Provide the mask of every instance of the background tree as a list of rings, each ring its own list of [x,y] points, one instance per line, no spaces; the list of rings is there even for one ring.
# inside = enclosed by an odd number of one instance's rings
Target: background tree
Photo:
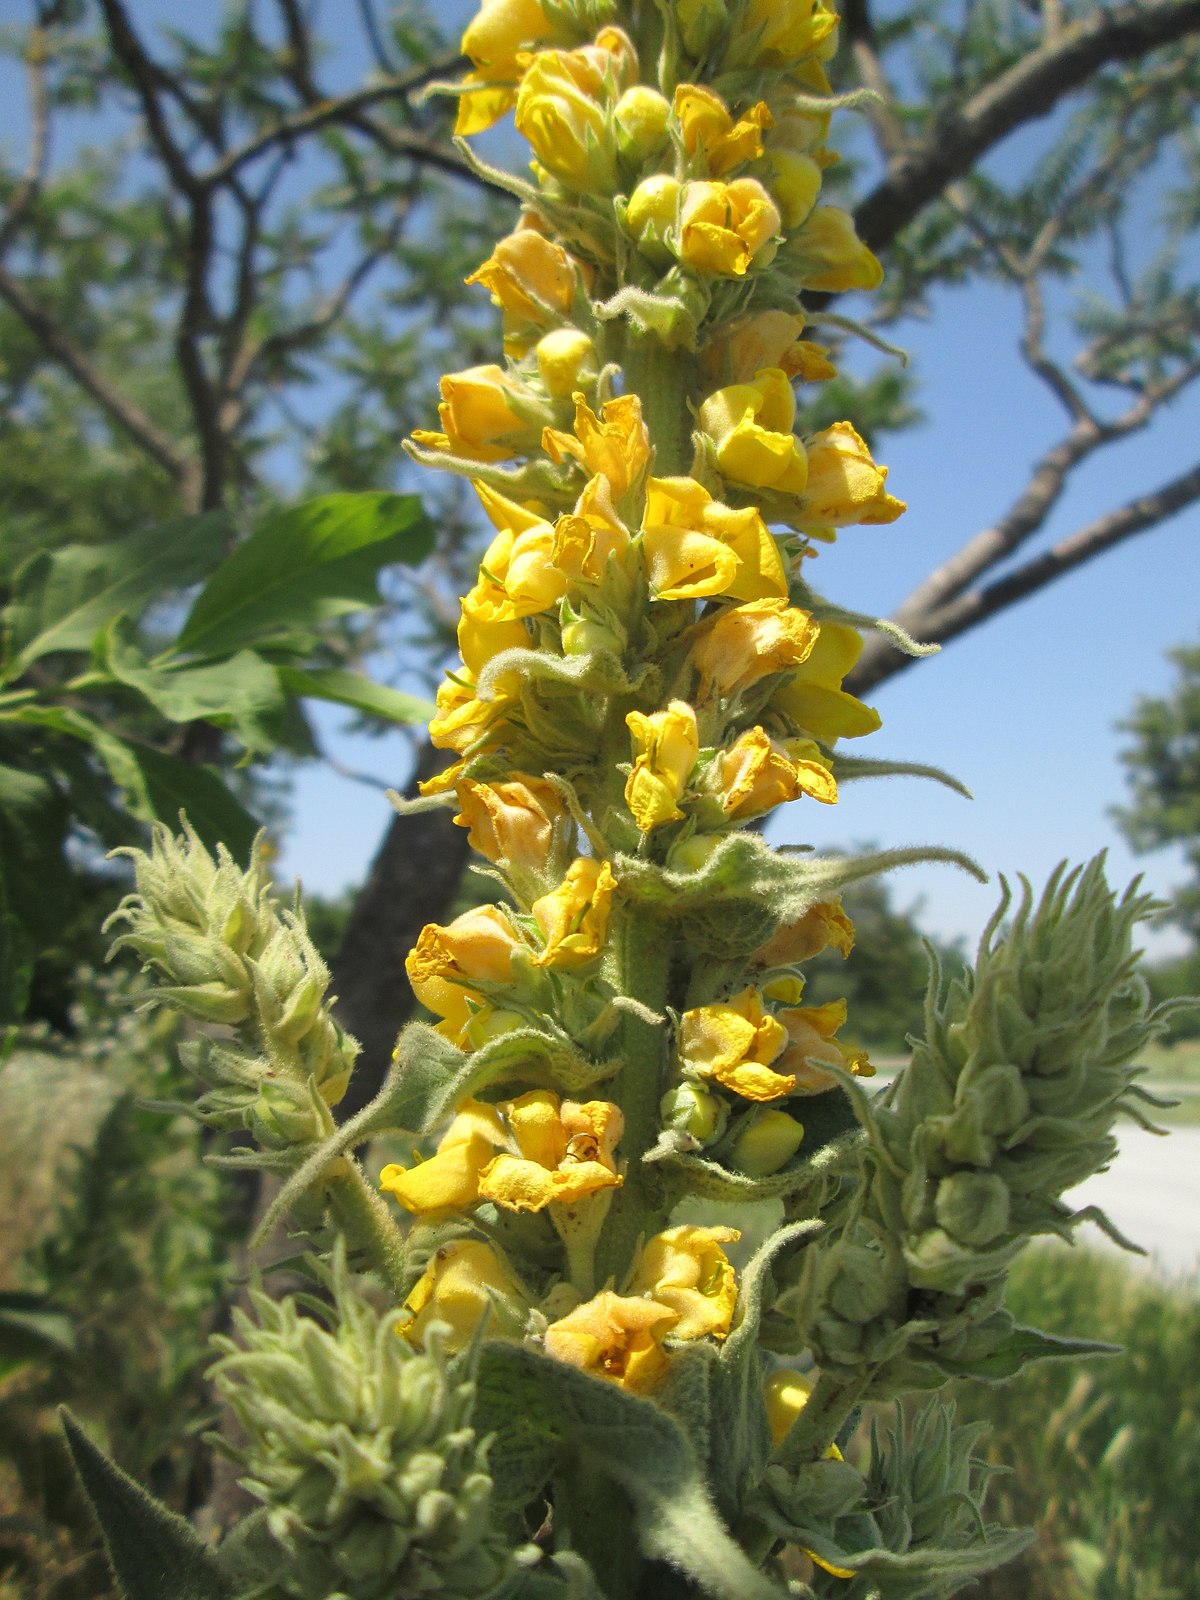
[[[401,483],[400,438],[432,409],[428,373],[476,359],[476,302],[465,302],[460,279],[481,257],[497,198],[465,167],[425,86],[453,66],[454,49],[422,13],[359,1],[352,34],[291,0],[230,6],[213,30],[157,27],[153,9],[112,0],[43,0],[9,40],[29,79],[26,147],[0,181],[0,299],[7,312],[0,334],[15,354],[0,407],[26,525],[46,528],[67,501],[98,533],[177,508],[248,506],[283,493]],[[1153,428],[1199,374],[1200,291],[1186,249],[1200,215],[1200,162],[1192,113],[1200,77],[1200,0],[1157,0],[1108,8],[1060,0],[1033,9],[1006,0],[872,12],[866,0],[845,6],[838,86],[874,91],[854,162],[860,230],[889,267],[882,324],[919,311],[936,285],[1000,281],[1019,297],[1025,318],[1020,353],[1064,415],[1059,436],[1030,442],[1029,480],[1005,513],[975,531],[965,518],[963,546],[896,607],[895,617],[915,635],[944,643],[1118,544],[1161,525],[1200,497],[1200,466],[1188,461],[1050,542],[1046,520],[1109,446]],[[408,1001],[394,974],[419,925],[447,902],[463,861],[463,836],[437,815],[389,831],[350,920],[336,975],[346,1021],[382,1068]],[[465,533],[456,507],[439,506],[440,552],[419,587],[406,583],[353,648],[385,676],[455,587],[440,581]],[[856,408],[882,431],[914,420],[910,382],[890,364],[860,377]],[[880,636],[869,640],[853,686],[860,693],[908,664]],[[1014,155],[1008,136],[1050,115],[1046,138]]]
[[[1174,684],[1168,695],[1140,697],[1128,718],[1117,725],[1132,740],[1121,753],[1132,790],[1132,805],[1114,810],[1116,820],[1135,851],[1148,852],[1174,846],[1181,851],[1189,876],[1173,893],[1171,910],[1165,916],[1185,932],[1192,948],[1182,956],[1158,962],[1149,972],[1156,998],[1196,994],[1200,989],[1200,646],[1182,646],[1167,653],[1177,670]],[[1175,1018],[1172,1031],[1175,1037],[1200,1037],[1200,1015],[1195,1010],[1182,1012]]]

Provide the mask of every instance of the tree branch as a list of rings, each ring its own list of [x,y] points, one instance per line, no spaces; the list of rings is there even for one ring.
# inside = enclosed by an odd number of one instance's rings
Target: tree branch
[[[4,266],[0,264],[0,295],[14,310],[47,351],[68,372],[114,422],[175,481],[184,504],[191,510],[199,507],[200,473],[198,462],[188,455],[100,371],[89,356]]]
[[[1200,499],[1200,464],[1154,491],[1133,500],[1095,520],[1014,571],[983,588],[959,596],[954,602],[926,614],[919,626],[919,638],[925,643],[941,643],[959,636],[996,613],[1033,594],[1066,573],[1136,535],[1153,529]],[[858,695],[912,664],[914,659],[897,651],[878,634],[870,640],[846,687]]]
[[[1062,30],[976,94],[968,103],[941,116],[926,137],[903,153],[885,179],[858,205],[855,214],[859,235],[875,251],[885,246],[955,179],[969,172],[984,153],[1015,129],[1048,113],[1061,99],[1083,86],[1103,66],[1137,57],[1200,32],[1200,0],[1137,0],[1113,10],[1098,8],[1094,14]]]

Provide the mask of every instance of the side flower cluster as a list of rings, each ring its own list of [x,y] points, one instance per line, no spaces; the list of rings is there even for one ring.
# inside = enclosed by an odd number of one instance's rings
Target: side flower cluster
[[[472,275],[503,313],[503,360],[443,377],[438,428],[416,433],[408,446],[418,461],[469,476],[494,534],[461,609],[458,664],[441,687],[430,738],[455,758],[422,792],[449,805],[509,897],[424,929],[405,965],[440,1033],[505,1086],[464,1099],[427,1160],[388,1165],[381,1183],[433,1247],[408,1299],[411,1339],[440,1319],[464,1345],[486,1315],[491,1336],[534,1336],[549,1355],[642,1392],[656,1387],[680,1341],[725,1337],[737,1303],[728,1228],[669,1225],[674,1197],[642,1160],[652,1149],[697,1154],[743,1184],[775,1175],[804,1156],[804,1103],[870,1063],[839,1039],[845,1005],[804,1006],[802,964],[830,945],[848,952],[854,934],[835,897],[813,898],[718,971],[672,915],[646,911],[629,891],[629,861],[674,882],[702,872],[745,829],[785,802],[836,804],[835,744],[877,728],[877,714],[841,687],[862,646],[857,628],[802,581],[804,560],[846,525],[892,522],[904,509],[849,421],[801,438],[794,387],[835,377],[830,350],[807,338],[799,293],[874,287],[882,273],[845,211],[821,202],[831,95],[822,65],[835,47],[836,17],[815,0],[668,7],[573,0],[487,0],[462,40],[474,69],[459,87],[459,133],[477,134],[510,110],[531,148],[533,183],[514,178],[522,218]],[[570,1098],[535,1041],[551,1039],[582,1062],[609,1098]],[[651,929],[652,960],[630,955]]]

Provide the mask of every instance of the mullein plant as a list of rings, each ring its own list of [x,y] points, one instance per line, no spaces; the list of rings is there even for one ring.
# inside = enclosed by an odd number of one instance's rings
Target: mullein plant
[[[220,1593],[262,1597],[571,1596],[946,1596],[1023,1547],[1025,1535],[988,1525],[980,1508],[989,1470],[938,1397],[875,1432],[862,1462],[842,1456],[862,1407],[964,1378],[1003,1379],[1031,1359],[1086,1350],[1016,1326],[1002,1307],[1007,1265],[1034,1234],[1070,1235],[1081,1219],[1061,1195],[1112,1158],[1117,1114],[1139,1115],[1134,1060],[1157,1026],[1130,951],[1145,896],[1114,901],[1095,862],[988,928],[973,976],[930,982],[925,1036],[892,1089],[872,1095],[870,1061],[842,1039],[845,1004],[804,1005],[804,964],[854,941],[838,892],[854,878],[942,850],[826,859],[766,845],[759,826],[779,805],[835,805],[839,779],[896,769],[839,753],[880,719],[842,686],[871,621],[818,595],[809,560],[844,527],[894,523],[905,509],[850,421],[797,437],[795,389],[836,375],[800,296],[874,288],[882,271],[843,209],[822,202],[837,18],[820,0],[487,0],[462,39],[472,70],[456,87],[463,153],[520,201],[519,223],[472,276],[502,310],[503,359],[442,378],[439,426],[409,441],[418,462],[468,476],[495,531],[461,611],[458,664],[441,687],[430,737],[453,758],[416,804],[450,806],[496,886],[495,901],[423,931],[405,966],[433,1022],[408,1026],[379,1099],[341,1127],[334,1117],[357,1051],[331,1015],[327,974],[296,907],[280,911],[257,853],[248,870],[160,829],[122,913],[122,938],[161,976],[160,1000],[221,1031],[187,1045],[205,1121],[256,1141],[224,1160],[268,1168],[280,1182],[264,1227],[287,1215],[322,1292],[277,1302],[260,1289],[221,1348],[213,1376],[242,1430],[225,1443],[263,1507],[211,1554],[173,1533]],[[529,178],[487,167],[466,142],[509,112],[534,153]],[[405,1152],[373,1181],[353,1151],[385,1133]],[[722,1210],[761,1215],[765,1242],[746,1260]]]

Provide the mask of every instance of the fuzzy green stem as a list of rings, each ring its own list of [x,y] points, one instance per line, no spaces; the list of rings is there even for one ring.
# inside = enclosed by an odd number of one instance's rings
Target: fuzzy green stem
[[[366,1251],[375,1270],[379,1272],[400,1300],[406,1290],[404,1238],[389,1210],[386,1200],[373,1188],[358,1162],[351,1155],[341,1159],[331,1171],[329,1182],[329,1197],[337,1217],[353,1243]]]
[[[690,469],[693,453],[691,440],[692,422],[685,398],[689,392],[688,373],[692,360],[683,350],[669,350],[652,334],[640,334],[630,327],[626,331],[622,364],[626,391],[637,392],[641,403],[642,415],[655,451],[653,471],[659,476],[687,475]]]
[[[795,1468],[821,1458],[826,1454],[846,1420],[862,1400],[876,1370],[872,1368],[852,1380],[845,1380],[828,1371],[821,1372],[816,1385],[778,1452],[778,1458],[786,1468]]]
[[[613,1097],[625,1116],[620,1151],[625,1164],[623,1187],[616,1192],[596,1250],[596,1280],[603,1285],[610,1277],[619,1281],[628,1273],[638,1238],[658,1230],[665,1221],[654,1178],[642,1162],[642,1155],[658,1140],[667,1032],[666,1025],[627,1013],[620,1024],[621,1055],[624,1063],[614,1085]],[[623,906],[615,913],[611,929],[610,973],[618,992],[639,1002],[655,1014],[664,1018],[672,944],[667,926],[640,908]]]

